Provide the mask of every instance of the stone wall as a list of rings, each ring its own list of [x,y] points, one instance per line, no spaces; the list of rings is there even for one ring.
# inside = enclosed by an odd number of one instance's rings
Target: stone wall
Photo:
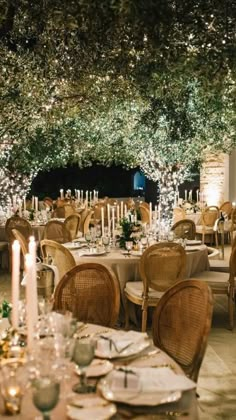
[[[215,205],[220,206],[224,201],[228,201],[229,197],[229,156],[222,153],[217,155],[215,154],[208,154],[206,158],[205,162],[202,167],[200,175],[200,190],[204,195],[204,201],[209,205]]]

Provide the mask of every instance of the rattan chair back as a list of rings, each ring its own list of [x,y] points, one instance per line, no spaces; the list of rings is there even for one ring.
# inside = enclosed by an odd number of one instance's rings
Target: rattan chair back
[[[206,207],[202,213],[202,224],[208,227],[214,227],[214,225],[216,221],[219,216],[219,210],[217,206],[208,206],[210,207]]]
[[[12,233],[15,239],[19,241],[21,249],[23,256],[25,256],[28,252],[28,241],[20,231],[17,230],[19,229],[12,229]]]
[[[56,218],[65,218],[65,210],[64,206],[60,206],[62,207],[56,207],[53,212],[53,217]]]
[[[107,206],[103,205],[105,204],[98,204],[100,203],[96,204],[93,208],[93,213],[94,211],[93,218],[95,220],[99,220],[100,222],[101,218],[101,213],[103,207],[104,211],[103,209],[104,213],[104,218],[108,217],[107,216]]]
[[[27,240],[33,233],[32,227],[30,223],[25,219],[18,216],[12,216],[11,218],[7,219],[5,227],[5,231],[7,239],[10,244],[15,240],[15,237],[12,232],[13,229],[17,229],[26,239]]]
[[[109,268],[101,264],[93,263],[83,263],[75,267],[65,274],[57,286],[54,295],[54,310],[68,310],[72,312],[75,317],[81,321],[88,322],[111,327],[115,326],[118,317],[120,305],[120,292],[119,283],[113,271]]]
[[[194,221],[193,221],[189,219],[182,219],[184,220],[180,220],[173,225],[171,229],[173,231],[176,238],[188,239],[191,240],[195,239],[196,235],[196,227]]]
[[[186,214],[184,209],[180,207],[175,207],[173,210],[173,222],[174,224],[181,220],[185,219],[186,218]]]
[[[139,266],[140,274],[144,287],[144,296],[148,295],[148,292],[150,287],[158,291],[164,291],[166,290],[175,283],[183,279],[186,271],[186,254],[184,248],[179,244],[168,242],[160,242],[162,243],[155,244],[146,249],[141,257]]]
[[[70,240],[72,240],[76,238],[78,230],[79,230],[80,216],[79,214],[72,214],[65,219],[64,224],[66,229],[69,233],[70,237]]]
[[[65,243],[70,241],[70,234],[67,230],[64,224],[64,222],[57,220],[51,220],[46,223],[44,231],[44,239],[47,239],[55,241],[59,243]]]
[[[93,211],[89,211],[84,220],[84,222],[82,228],[82,233],[85,235],[88,231],[90,226],[91,220],[93,216]]]
[[[45,197],[43,200],[44,206],[47,207],[51,208],[52,210],[53,206],[53,199],[50,197]]]
[[[219,210],[224,213],[227,214],[228,217],[230,217],[232,210],[232,203],[229,201],[224,202],[220,207]]]
[[[150,212],[149,210],[145,205],[141,204],[140,203],[139,208],[141,220],[142,223],[146,223],[149,224],[150,222]]]
[[[142,200],[139,204],[139,205],[143,205],[142,206],[147,208],[148,212],[149,211],[149,207],[150,209],[149,204],[150,203],[143,201]]]
[[[66,218],[71,215],[75,213],[75,207],[71,204],[65,204],[64,206],[65,214],[65,218]]]
[[[199,370],[206,350],[208,336],[211,326],[213,306],[213,301],[212,292],[205,282],[198,280],[184,280],[171,287],[161,298],[153,314],[153,340],[155,345],[164,351],[174,359],[191,379],[197,382]]]
[[[42,257],[43,255],[43,260],[46,264],[47,263],[51,260],[53,265],[57,267],[59,274],[59,279],[61,279],[67,271],[68,271],[76,265],[75,259],[74,258],[70,251],[61,244],[52,240],[45,239],[40,242]]]

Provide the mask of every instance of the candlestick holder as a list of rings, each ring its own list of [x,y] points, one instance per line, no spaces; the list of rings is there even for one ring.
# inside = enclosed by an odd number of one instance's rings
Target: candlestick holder
[[[3,332],[0,337],[0,359],[8,359],[12,358],[17,359],[23,359],[24,355],[25,355],[26,345],[25,337],[18,333],[18,331],[12,328],[9,328],[9,329]]]

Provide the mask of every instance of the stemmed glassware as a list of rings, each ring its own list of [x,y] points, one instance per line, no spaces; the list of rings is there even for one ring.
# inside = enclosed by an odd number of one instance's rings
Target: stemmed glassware
[[[91,234],[91,233],[89,230],[86,234],[85,232],[85,239],[87,243],[89,248],[90,248],[90,244],[92,239]]]
[[[32,392],[33,402],[35,406],[42,414],[42,420],[50,420],[50,413],[56,406],[59,400],[60,389],[60,385],[58,381],[57,382],[53,376],[46,375],[48,376],[41,376],[35,379],[32,384]]]
[[[128,251],[128,255],[130,255],[130,251],[132,250],[133,246],[133,242],[131,241],[126,241],[125,244],[126,250]]]
[[[80,372],[80,383],[73,385],[73,391],[79,393],[87,393],[95,391],[95,387],[87,384],[85,368],[89,366],[92,361],[94,357],[95,345],[94,341],[88,338],[84,339],[77,339],[75,343],[72,360],[76,363],[79,368]]]
[[[108,236],[103,236],[102,238],[102,242],[105,247],[105,251],[108,252],[109,248],[110,241],[110,237]]]

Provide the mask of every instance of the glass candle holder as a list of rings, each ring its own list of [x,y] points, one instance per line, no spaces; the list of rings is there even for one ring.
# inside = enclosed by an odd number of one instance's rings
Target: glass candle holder
[[[21,405],[23,393],[20,384],[17,379],[16,376],[12,375],[10,377],[1,384],[1,393],[3,398],[4,406],[4,410],[6,415],[12,415],[12,416],[20,413],[21,411]]]

